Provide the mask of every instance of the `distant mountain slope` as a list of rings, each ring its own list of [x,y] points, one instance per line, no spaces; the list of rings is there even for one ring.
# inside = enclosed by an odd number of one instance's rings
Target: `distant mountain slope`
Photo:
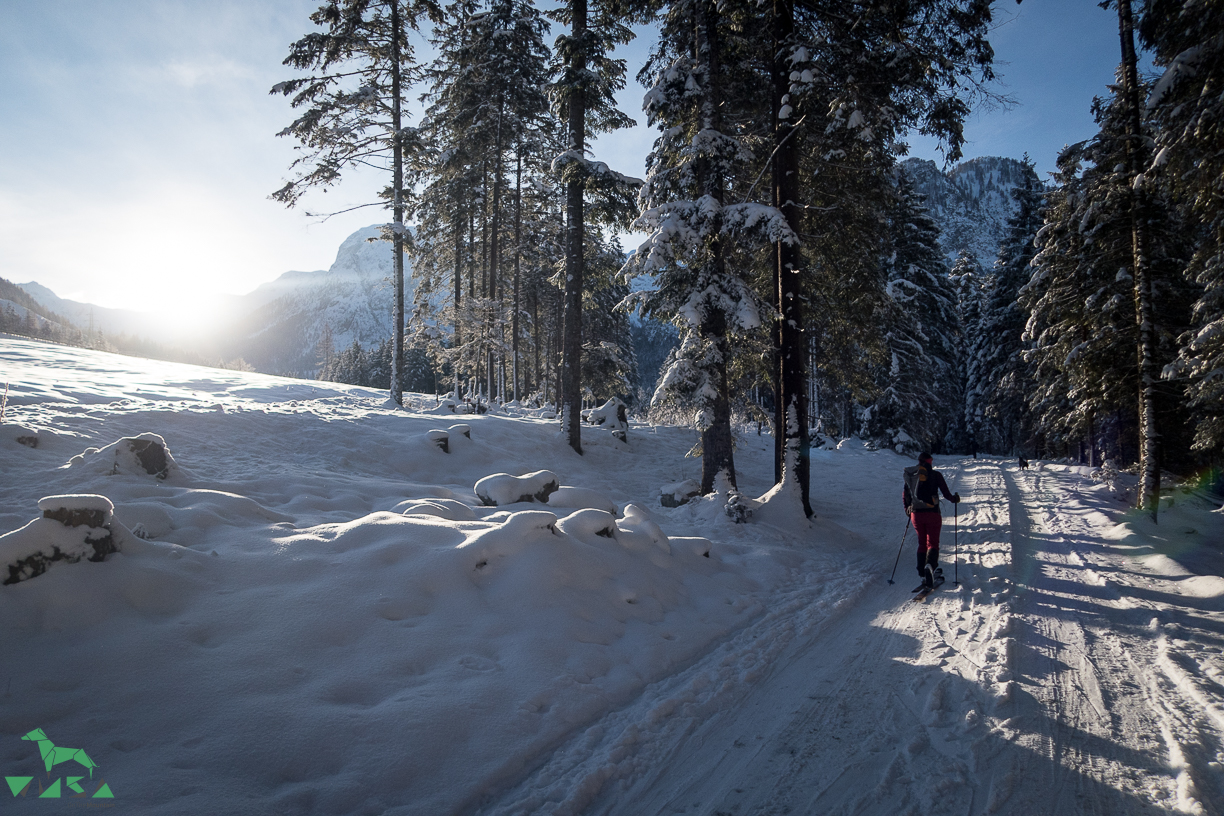
[[[924,197],[932,216],[942,229],[941,244],[951,264],[963,249],[972,252],[987,271],[993,266],[998,247],[1002,240],[1007,219],[1015,212],[1015,205],[1010,192],[1021,183],[1025,172],[1023,163],[1014,159],[998,157],[983,157],[963,162],[945,173],[932,161],[914,158],[903,161],[902,166],[914,182],[916,188]]]
[[[380,227],[371,225],[352,234],[341,244],[331,268],[314,272],[290,271],[247,294],[226,299],[227,318],[211,325],[198,336],[174,336],[174,340],[193,350],[225,360],[241,358],[263,373],[309,374],[317,368],[316,347],[325,325],[330,326],[337,351],[357,342],[369,349],[391,335],[391,296],[392,252],[389,243],[379,240]],[[62,314],[80,329],[92,327],[113,334],[125,333],[163,341],[167,340],[166,315],[102,307],[64,299],[39,283],[27,283],[12,287],[30,302]],[[413,291],[410,266],[405,273],[405,301],[411,303]]]
[[[54,310],[33,297],[20,286],[0,277],[0,324],[7,330],[18,331],[21,327],[16,325],[16,321],[25,322],[30,314],[34,315],[39,324],[53,324],[58,327],[71,326],[72,322]],[[15,325],[8,325],[11,320]]]
[[[222,346],[225,356],[241,357],[260,371],[272,373],[306,373],[318,367],[316,347],[326,325],[330,327],[337,351],[357,342],[367,349],[390,337],[392,297],[390,281],[394,266],[390,244],[379,240],[380,228],[372,225],[354,233],[343,242],[331,267],[325,271],[307,273],[291,272],[245,296],[246,311],[228,326],[226,342]],[[413,287],[410,267],[405,270],[405,302],[411,302]]]

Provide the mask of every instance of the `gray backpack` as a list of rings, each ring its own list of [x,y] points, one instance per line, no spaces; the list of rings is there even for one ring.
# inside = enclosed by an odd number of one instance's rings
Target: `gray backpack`
[[[915,465],[904,468],[904,482],[908,489],[912,509],[916,511],[935,509],[939,508],[937,495],[934,485],[930,484],[927,479],[928,469],[922,465]]]

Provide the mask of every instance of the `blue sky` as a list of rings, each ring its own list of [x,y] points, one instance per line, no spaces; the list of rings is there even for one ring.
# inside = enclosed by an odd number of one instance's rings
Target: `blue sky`
[[[318,0],[0,0],[0,261],[0,276],[17,282],[38,281],[65,297],[110,306],[204,314],[201,305],[218,293],[245,293],[287,271],[327,268],[345,236],[380,217],[371,209],[320,222],[303,214],[306,208],[337,210],[369,200],[380,181],[371,174],[353,176],[327,195],[314,194],[302,208],[289,210],[266,197],[282,183],[293,157],[292,142],[273,136],[293,118],[285,99],[268,95],[268,88],[291,75],[281,64],[289,43],[314,28],[308,19]],[[1052,170],[1058,149],[1094,133],[1089,107],[1093,96],[1105,93],[1118,59],[1116,18],[1091,0],[1009,0],[996,4],[997,25],[992,38],[1003,79],[997,89],[1015,98],[1015,106],[972,114],[967,126],[966,156],[1030,154],[1042,173]],[[621,171],[640,177],[653,134],[642,126],[601,138],[595,155]],[[623,108],[638,119],[642,89],[634,83],[622,94]],[[648,44],[640,40],[624,52],[634,76]],[[914,141],[912,155],[940,159],[933,143]]]

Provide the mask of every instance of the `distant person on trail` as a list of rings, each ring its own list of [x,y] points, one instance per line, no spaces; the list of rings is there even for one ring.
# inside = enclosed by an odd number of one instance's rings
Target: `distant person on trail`
[[[932,467],[932,455],[925,452],[919,455],[918,465],[905,468],[903,496],[905,511],[909,515],[918,537],[917,570],[925,585],[931,587],[943,580],[942,570],[938,564],[939,544],[942,521],[939,499],[940,492],[953,504],[960,503],[959,493],[951,494],[943,475]]]

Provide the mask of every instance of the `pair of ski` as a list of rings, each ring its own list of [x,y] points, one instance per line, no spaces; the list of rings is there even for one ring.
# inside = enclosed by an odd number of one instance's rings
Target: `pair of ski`
[[[914,593],[913,602],[924,602],[929,595],[936,589],[944,583],[944,579],[938,578],[930,586],[924,582],[910,592]]]

